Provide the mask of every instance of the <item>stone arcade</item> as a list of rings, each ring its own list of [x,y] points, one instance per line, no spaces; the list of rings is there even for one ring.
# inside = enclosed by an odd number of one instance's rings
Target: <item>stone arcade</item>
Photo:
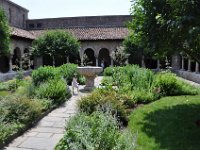
[[[56,18],[42,19],[28,19],[28,10],[8,0],[0,0],[0,5],[4,10],[8,19],[12,31],[11,36],[11,52],[10,56],[6,57],[4,56],[0,58],[0,80],[4,80],[12,78],[15,74],[13,67],[17,67],[22,69],[28,73],[30,69],[37,68],[42,65],[50,65],[49,59],[43,58],[31,58],[30,57],[26,68],[22,63],[23,55],[28,55],[31,44],[34,39],[43,34],[49,29],[61,29],[69,32],[73,34],[81,43],[80,55],[81,59],[85,53],[91,61],[91,66],[100,66],[102,60],[104,60],[106,66],[112,66],[114,63],[110,55],[117,47],[121,45],[123,40],[128,34],[128,30],[125,24],[132,19],[131,15],[107,16],[99,16],[77,17]],[[180,75],[186,78],[194,81],[200,83],[200,78],[199,71],[200,67],[198,63],[189,58],[185,55],[181,54],[176,54],[172,56],[171,63],[171,67]],[[158,59],[157,62],[154,62],[154,69],[160,69],[160,62]],[[140,63],[143,67],[146,62],[147,68],[149,63],[147,60],[144,64],[142,59]]]

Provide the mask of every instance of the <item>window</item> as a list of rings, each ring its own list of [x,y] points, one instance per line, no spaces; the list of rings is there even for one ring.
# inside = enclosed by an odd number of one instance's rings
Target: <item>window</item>
[[[41,22],[40,24],[39,22],[37,25],[37,28],[41,28],[42,26]]]
[[[29,28],[34,28],[36,26],[33,24],[29,24]]]

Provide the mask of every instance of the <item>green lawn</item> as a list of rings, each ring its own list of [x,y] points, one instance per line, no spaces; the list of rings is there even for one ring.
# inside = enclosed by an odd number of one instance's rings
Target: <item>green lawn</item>
[[[132,114],[130,118],[129,126],[133,132],[137,133],[137,150],[200,150],[200,121],[198,126],[197,120],[200,120],[200,95],[195,96],[188,96],[166,97],[160,100],[152,103],[148,105],[142,106],[136,109]]]

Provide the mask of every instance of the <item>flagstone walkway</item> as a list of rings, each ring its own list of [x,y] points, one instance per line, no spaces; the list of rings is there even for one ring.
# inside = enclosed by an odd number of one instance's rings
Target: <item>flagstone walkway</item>
[[[70,117],[76,114],[78,110],[77,106],[77,102],[79,101],[81,97],[85,96],[89,93],[84,93],[80,91],[79,95],[75,95],[71,97],[69,101],[65,102],[63,105],[58,108],[54,110],[38,122],[35,127],[32,128],[25,133],[21,136],[12,141],[4,150],[50,150],[54,149],[55,146],[63,136],[64,134],[64,129],[66,121],[68,121]],[[95,86],[98,87],[101,82],[102,78],[103,77],[97,77],[95,80]],[[80,89],[83,89],[83,86],[80,86]]]

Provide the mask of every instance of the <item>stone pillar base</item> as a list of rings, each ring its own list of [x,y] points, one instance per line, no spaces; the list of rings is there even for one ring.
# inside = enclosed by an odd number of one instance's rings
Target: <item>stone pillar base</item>
[[[92,76],[85,76],[86,80],[86,84],[84,88],[84,90],[89,91],[94,89],[94,80],[96,76],[96,75]]]

